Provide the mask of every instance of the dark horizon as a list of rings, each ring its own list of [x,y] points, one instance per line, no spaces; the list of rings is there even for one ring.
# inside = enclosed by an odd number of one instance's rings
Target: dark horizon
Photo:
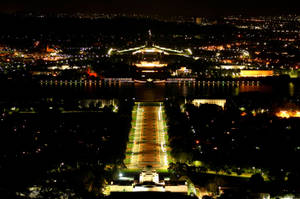
[[[50,1],[50,0],[41,1],[33,0],[27,2],[23,2],[16,0],[0,3],[0,13],[30,12],[53,13],[65,12],[68,13],[82,12],[87,13],[114,13],[154,15],[169,16],[208,16],[241,15],[258,16],[296,14],[300,14],[300,10],[289,1],[279,2],[263,1],[241,1],[229,0],[225,2],[211,1],[199,1],[191,0],[187,2],[176,0],[171,1],[167,0],[161,1],[155,0],[144,2],[133,0],[129,1],[115,0],[101,0],[103,1],[89,0],[82,1],[76,0],[72,1],[68,0],[62,1],[54,0]]]

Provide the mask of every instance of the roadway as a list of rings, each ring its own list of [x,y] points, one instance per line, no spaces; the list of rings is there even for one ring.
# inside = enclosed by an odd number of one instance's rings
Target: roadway
[[[168,155],[166,147],[167,143],[167,134],[165,121],[164,114],[163,104],[160,102],[136,102],[133,112],[132,130],[131,130],[129,138],[129,142],[127,146],[126,158],[125,163],[128,169],[141,170],[147,166],[151,166],[157,170],[167,170],[168,166]]]

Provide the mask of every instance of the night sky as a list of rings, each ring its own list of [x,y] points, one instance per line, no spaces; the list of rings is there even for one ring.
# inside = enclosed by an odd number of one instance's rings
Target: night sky
[[[29,0],[27,1],[21,0],[0,1],[0,12],[32,11],[39,12],[37,11],[46,12],[94,12],[117,13],[138,13],[150,15],[161,15],[170,16],[174,15],[193,16],[211,16],[232,15],[237,14],[260,15],[294,14],[300,14],[300,10],[295,1],[289,0],[282,0],[278,2],[274,0],[229,0],[225,1],[215,0],[209,0],[205,1],[201,0],[136,0],[62,0]]]

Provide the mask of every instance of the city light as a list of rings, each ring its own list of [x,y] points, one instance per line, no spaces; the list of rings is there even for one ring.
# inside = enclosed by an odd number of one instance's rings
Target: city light
[[[256,9],[253,16],[244,15],[209,17],[192,16],[192,9],[182,9],[188,7],[183,0],[181,9],[188,16],[162,16],[154,14],[146,15],[147,11],[124,13],[114,5],[114,13],[69,12],[60,14],[55,11],[55,5],[51,6],[53,13],[23,12],[12,13],[4,8],[1,17],[4,31],[0,31],[0,69],[1,93],[0,124],[1,158],[0,165],[1,197],[10,196],[20,198],[84,198],[87,193],[93,199],[110,193],[112,199],[116,193],[122,197],[123,192],[145,192],[146,197],[153,191],[167,194],[165,198],[175,198],[172,194],[184,194],[184,198],[195,196],[199,198],[238,198],[242,195],[246,198],[293,198],[299,191],[297,178],[300,174],[298,162],[300,151],[300,91],[300,17],[296,14],[277,15],[272,10],[260,9],[271,16],[259,16]],[[160,4],[170,12],[170,4]],[[223,14],[229,10],[220,10],[214,14]],[[20,11],[24,9],[21,5],[16,5]],[[200,2],[196,8],[201,8]]]
[[[192,49],[185,49],[188,51],[189,55],[192,55],[193,54],[191,50]]]
[[[214,104],[219,106],[223,108],[223,110],[226,103],[226,99],[194,99],[192,102],[192,104],[198,107],[202,104]]]
[[[109,55],[107,56],[111,56],[112,52],[114,49],[112,48],[110,48],[107,54]]]
[[[158,71],[154,70],[143,70],[140,72],[145,73],[154,73]]]
[[[154,68],[152,67],[157,68],[161,68],[167,66],[167,64],[163,64],[158,61],[149,62],[145,61],[141,61],[140,63],[134,64],[139,68]]]
[[[146,48],[144,49],[143,49],[136,51],[132,53],[134,55],[140,53],[164,53],[164,51],[154,48]]]
[[[300,118],[300,111],[294,111],[282,110],[280,111],[275,114],[277,117],[284,118]]]
[[[241,70],[240,75],[242,77],[262,77],[273,76],[274,74],[275,73],[271,70]]]

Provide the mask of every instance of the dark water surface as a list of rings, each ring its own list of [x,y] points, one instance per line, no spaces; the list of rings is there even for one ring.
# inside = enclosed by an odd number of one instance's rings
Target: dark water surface
[[[281,98],[285,97],[287,98],[300,96],[300,86],[293,83],[288,83],[284,85],[253,85],[213,84],[201,84],[196,82],[177,84],[179,83],[157,84],[152,85],[132,83],[107,82],[100,85],[54,85],[6,85],[2,84],[0,87],[0,100],[6,100],[35,99],[51,97],[56,98],[88,99],[93,98],[113,99],[128,98],[133,98],[137,101],[162,101],[167,98],[191,98],[189,99],[197,98],[213,98],[218,99],[241,95],[243,93],[252,92],[263,93],[276,98]]]

